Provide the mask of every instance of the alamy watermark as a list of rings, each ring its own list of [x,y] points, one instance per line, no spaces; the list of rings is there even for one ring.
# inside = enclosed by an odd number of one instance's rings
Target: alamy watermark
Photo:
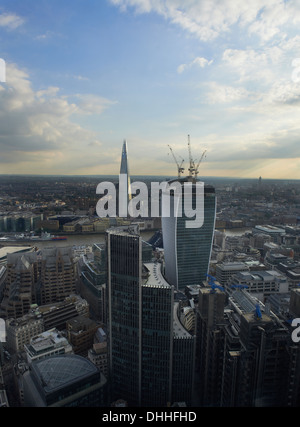
[[[5,320],[1,318],[0,319],[0,342],[4,343],[5,341],[6,343],[6,333]]]
[[[187,181],[182,183],[178,181],[166,182],[151,182],[150,187],[150,198],[148,187],[145,183],[136,181],[130,184],[128,178],[128,174],[119,174],[118,191],[115,184],[107,181],[99,183],[95,194],[102,195],[96,206],[96,212],[99,217],[128,217],[135,218],[140,217],[144,218],[151,217],[186,217],[185,228],[201,228],[204,222],[204,182],[198,181],[197,182]]]
[[[5,83],[6,81],[6,63],[4,59],[0,58],[0,83]]]
[[[291,326],[295,328],[292,333],[291,337],[293,342],[296,343],[298,343],[300,340],[300,335],[297,334],[300,333],[300,318],[296,318],[292,320]]]

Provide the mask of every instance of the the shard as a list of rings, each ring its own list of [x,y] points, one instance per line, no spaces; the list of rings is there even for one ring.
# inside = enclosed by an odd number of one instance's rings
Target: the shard
[[[120,171],[120,177],[119,182],[121,182],[126,185],[122,185],[122,190],[123,188],[126,190],[119,194],[119,216],[122,217],[127,216],[127,209],[128,203],[131,199],[131,185],[129,172],[128,159],[128,151],[127,144],[126,140],[124,140],[122,150],[121,162]],[[125,210],[122,208],[124,206]],[[126,213],[125,215],[125,211],[126,209]]]
[[[120,170],[120,174],[126,174],[129,176],[128,158],[128,154],[127,156],[128,151],[127,144],[126,140],[124,140],[122,150],[121,165]]]

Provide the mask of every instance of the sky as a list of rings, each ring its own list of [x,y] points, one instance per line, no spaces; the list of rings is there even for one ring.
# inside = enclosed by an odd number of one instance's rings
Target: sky
[[[176,175],[177,167],[170,150],[170,145],[179,164],[183,158],[186,171],[189,163],[188,140],[189,134],[193,158],[197,164],[205,151],[205,156],[200,165],[199,177],[219,176],[251,178],[300,179],[300,0],[145,0],[0,0],[0,122],[0,174],[114,175],[119,173],[123,140],[127,140],[131,175]]]

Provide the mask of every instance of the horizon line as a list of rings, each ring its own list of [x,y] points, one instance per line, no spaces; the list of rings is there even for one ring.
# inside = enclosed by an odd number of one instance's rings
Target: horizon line
[[[102,177],[100,176],[109,177],[116,177],[120,174],[58,174],[45,174],[23,173],[0,173],[0,177],[6,177],[13,176],[20,177],[24,176],[25,177],[32,177],[36,176],[41,177]],[[199,179],[203,178],[204,179],[226,179],[255,180],[259,180],[260,178],[264,181],[270,180],[285,181],[299,181],[300,178],[275,178],[251,177],[222,176],[215,176],[207,176],[199,177]],[[168,177],[175,178],[179,176],[174,175],[166,174],[168,175],[161,174],[157,175],[149,174],[130,174],[130,177],[139,177],[143,176],[148,177]]]

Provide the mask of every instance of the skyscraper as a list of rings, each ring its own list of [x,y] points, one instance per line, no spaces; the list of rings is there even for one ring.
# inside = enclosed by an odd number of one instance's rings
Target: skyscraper
[[[128,203],[131,198],[131,184],[129,171],[128,158],[128,149],[126,140],[124,140],[122,148],[121,164],[120,169],[120,180],[124,180],[122,187],[123,190],[121,194],[119,194],[119,208],[118,212],[120,217],[127,217],[128,212],[127,211]]]
[[[112,400],[123,399],[127,400],[130,406],[166,406],[168,402],[183,401],[190,403],[193,383],[194,354],[195,344],[194,336],[187,331],[180,323],[178,314],[180,311],[179,302],[174,300],[174,288],[163,277],[160,263],[143,263],[142,254],[142,241],[137,227],[130,226],[110,229],[107,233],[108,284],[108,345]]]
[[[134,405],[140,405],[141,369],[141,355],[140,351],[141,341],[141,288],[142,280],[141,247],[142,243],[134,227],[133,227],[127,230],[122,228],[113,228],[107,231],[107,257],[108,267],[107,271],[108,313],[108,335],[109,367],[112,391],[112,400],[122,398]]]
[[[206,281],[205,286],[202,286],[199,291],[199,300],[197,308],[197,352],[196,361],[197,389],[200,399],[200,404],[206,406],[219,406],[220,392],[222,375],[223,357],[223,342],[222,325],[224,325],[224,306],[226,299],[225,293],[221,288],[212,289]]]
[[[291,403],[293,393],[298,389],[298,385],[294,388],[293,381],[295,377],[293,370],[298,364],[299,358],[291,345],[290,332],[286,324],[281,320],[270,310],[251,295],[245,290],[236,290],[229,297],[229,309],[225,313],[226,325],[224,329],[224,340],[223,363],[222,384],[220,388],[222,406],[249,407],[253,406],[280,407]]]
[[[167,217],[162,216],[162,227],[164,247],[165,265],[165,275],[168,282],[178,289],[183,289],[188,285],[200,284],[205,279],[208,272],[212,246],[215,223],[216,211],[216,197],[214,187],[204,184],[204,221],[202,226],[197,228],[186,228],[186,221],[192,220],[186,216],[184,209],[184,191],[181,191],[183,195],[179,203],[172,202],[172,194],[170,194],[171,204],[170,215]],[[193,203],[195,203],[196,185],[196,179],[192,178],[178,178],[178,181],[183,187],[185,182],[192,182],[192,193]],[[182,215],[178,216],[179,209],[181,209]],[[174,213],[174,204],[176,205]]]

